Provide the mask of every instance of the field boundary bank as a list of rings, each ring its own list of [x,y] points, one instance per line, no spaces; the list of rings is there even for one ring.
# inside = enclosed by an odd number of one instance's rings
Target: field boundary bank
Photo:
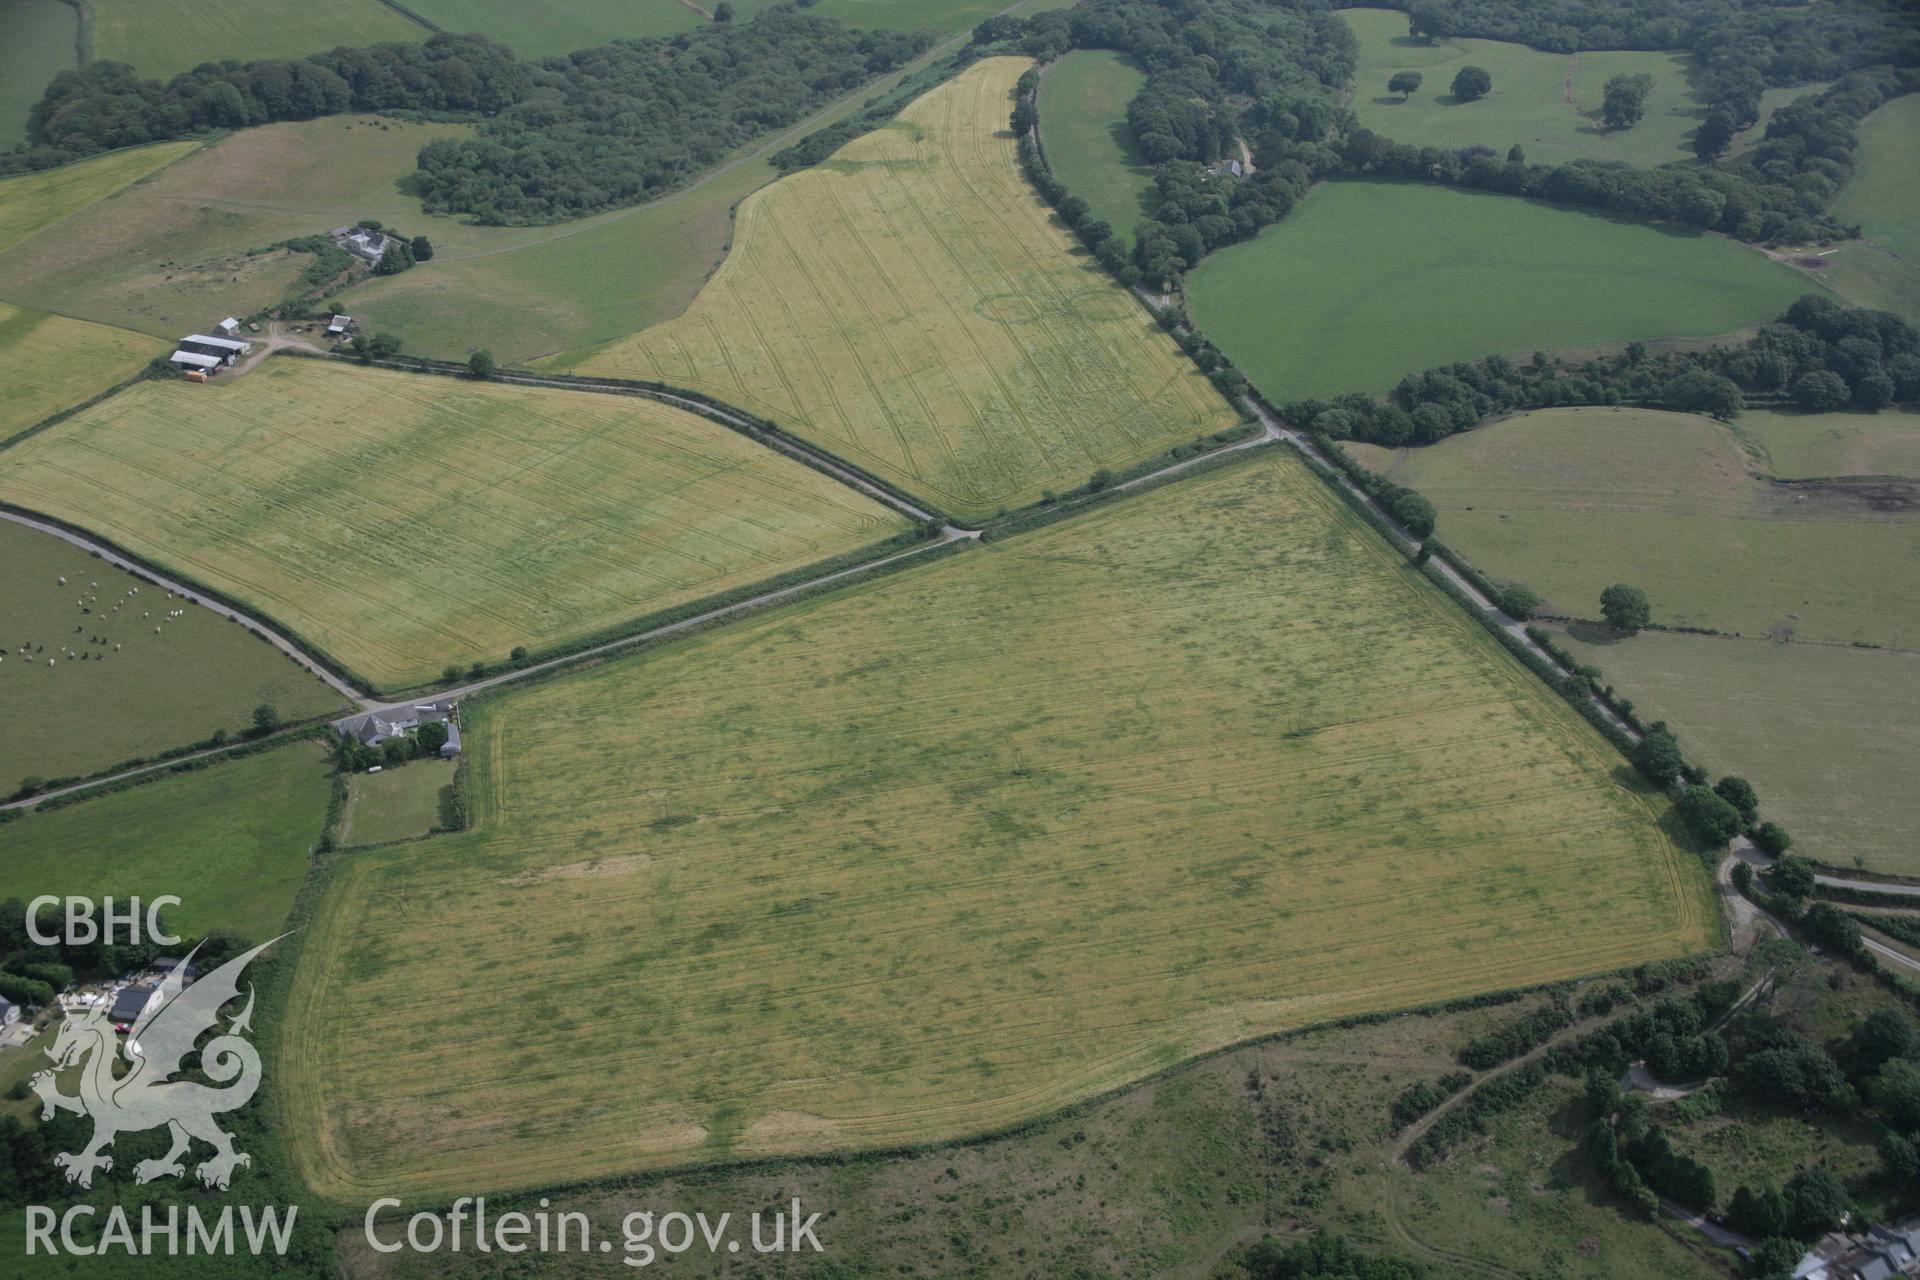
[[[432,34],[439,34],[445,32],[443,28],[396,0],[378,0],[382,5]]]
[[[221,762],[224,757],[240,758],[310,740],[331,747],[330,721],[310,719],[259,738],[241,738],[219,746],[191,749],[188,753],[155,761],[110,775],[93,777],[0,804],[0,826],[35,810],[56,811],[77,804],[115,794],[168,777],[195,772]]]
[[[427,357],[405,357],[363,361],[347,354],[296,347],[279,347],[272,354],[380,368],[400,372],[652,399],[699,415],[808,466],[911,519],[965,529],[978,528],[958,521],[924,500],[914,496],[819,447],[798,438],[772,422],[711,397],[660,382],[517,370],[498,370],[484,380],[474,378],[466,364]]]

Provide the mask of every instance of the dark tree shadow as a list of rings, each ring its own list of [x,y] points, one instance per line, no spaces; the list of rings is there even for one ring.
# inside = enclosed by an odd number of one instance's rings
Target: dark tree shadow
[[[1630,637],[1604,624],[1587,621],[1576,621],[1566,625],[1565,630],[1569,637],[1581,642],[1598,646],[1610,646],[1620,643]]]

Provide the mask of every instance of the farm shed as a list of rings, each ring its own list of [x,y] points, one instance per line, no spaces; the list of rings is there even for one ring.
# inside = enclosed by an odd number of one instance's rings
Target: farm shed
[[[181,348],[176,350],[168,357],[169,363],[178,368],[207,371],[219,368],[224,362],[219,358]]]
[[[135,984],[122,989],[116,997],[110,1012],[110,1021],[117,1025],[133,1023],[144,1013],[157,995],[157,988],[147,984]]]
[[[450,720],[447,723],[447,738],[440,749],[439,756],[444,759],[450,759],[459,755],[461,750],[461,743],[458,725]]]
[[[18,1021],[21,1013],[20,1008],[11,1002],[0,998],[0,1030]]]
[[[343,336],[348,328],[353,322],[350,316],[336,314],[331,317],[326,328],[327,334],[331,336]]]
[[[192,334],[181,339],[178,345],[181,350],[216,357],[221,364],[231,364],[234,360],[250,351],[250,344],[232,339],[202,334]]]
[[[215,329],[220,336],[227,338],[233,338],[240,331],[241,323],[236,317],[229,317],[216,324]]]

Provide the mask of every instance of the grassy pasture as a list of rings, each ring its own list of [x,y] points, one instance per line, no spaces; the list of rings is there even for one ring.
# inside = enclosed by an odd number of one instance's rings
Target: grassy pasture
[[[1900,476],[1920,478],[1920,413],[1903,412],[1807,414],[1796,411],[1748,410],[1731,426],[1736,435],[1759,455],[1762,469],[1780,479],[1850,476]]]
[[[478,830],[354,858],[338,867],[302,956],[278,1065],[299,1167],[320,1194],[355,1199],[374,1189],[524,1186],[698,1160],[936,1141],[1029,1118],[1236,1039],[1341,1015],[1578,974],[1705,947],[1717,926],[1701,865],[1667,841],[1657,801],[1589,728],[1367,530],[1293,459],[1275,455],[586,673],[467,708]],[[516,991],[542,1017],[472,1023],[454,996],[477,983]]]
[[[1861,122],[1857,171],[1833,208],[1835,215],[1845,222],[1856,222],[1863,227],[1863,242],[1843,244],[1816,274],[1853,304],[1892,310],[1920,324],[1920,94],[1909,94],[1884,104]]]
[[[432,33],[377,0],[328,0],[324,3],[304,3],[300,0],[88,0],[93,13],[95,56],[133,65],[141,74],[164,80],[206,62],[298,57],[343,46],[365,46],[388,41],[422,41]]]
[[[1692,93],[1693,58],[1681,53],[1585,50],[1570,56],[1508,42],[1462,38],[1432,44],[1407,36],[1408,16],[1400,11],[1363,8],[1339,11],[1361,42],[1351,105],[1363,126],[1405,144],[1456,149],[1477,144],[1491,146],[1502,154],[1518,142],[1531,163],[1558,163],[1579,159],[1602,159],[1652,166],[1692,157],[1690,134],[1705,115],[1705,103]],[[1642,73],[1654,77],[1643,121],[1631,129],[1608,133],[1599,120],[1603,84],[1613,75]],[[1467,64],[1488,70],[1494,89],[1482,99],[1461,103],[1449,91],[1455,73]],[[1420,72],[1424,84],[1408,101],[1385,89],[1389,77],[1402,70]]]
[[[84,209],[115,194],[200,147],[198,142],[182,141],[115,151],[55,169],[0,180],[0,252],[6,251]]]
[[[692,414],[652,401],[381,372],[282,357],[238,379],[200,386],[179,382],[146,382],[0,455],[0,496],[105,534],[118,544],[252,603],[376,683],[422,683],[451,662],[500,661],[516,644],[534,648],[601,630],[652,611],[766,578],[892,535],[905,522],[834,481]]]
[[[1875,871],[1920,876],[1920,658],[1920,654],[1655,633],[1620,639],[1598,628],[1575,628],[1564,636],[1568,648],[1600,669],[1646,719],[1665,718],[1674,726],[1688,755],[1719,773],[1739,773],[1758,788],[1766,815],[1782,822],[1809,855],[1846,867],[1856,856]]]
[[[0,750],[0,791],[10,791],[24,776],[78,776],[205,738],[220,728],[237,733],[250,726],[254,707],[273,704],[287,721],[322,715],[341,707],[341,700],[319,679],[239,626],[193,606],[177,620],[165,616],[179,601],[54,536],[0,521],[0,598],[6,602],[0,661]],[[83,657],[67,658],[68,647]]]
[[[672,35],[695,29],[708,20],[681,0],[545,0],[536,6],[517,0],[422,0],[407,7],[450,32],[479,32],[514,49],[523,60],[553,57],[619,40]],[[767,5],[736,4],[740,21]]]
[[[338,116],[303,122],[270,125],[236,132],[110,200],[97,200],[101,191],[70,202],[67,219],[33,237],[0,235],[0,273],[0,297],[171,338],[231,314],[245,315],[284,298],[310,259],[283,251],[259,252],[279,240],[320,233],[361,217],[376,217],[411,234],[428,233],[438,248],[457,253],[477,232],[452,218],[424,218],[418,201],[401,189],[421,146],[433,138],[465,134],[464,125],[410,123],[363,116]],[[6,195],[16,179],[0,185],[0,229],[15,206]]]
[[[1041,90],[1041,125],[1049,166],[1067,190],[1087,201],[1095,216],[1105,220],[1130,243],[1133,229],[1156,211],[1158,198],[1151,168],[1138,153],[1127,120],[1127,105],[1145,82],[1145,75],[1122,56],[1110,50],[1078,50],[1067,55],[1048,69]]]
[[[151,358],[166,353],[166,344],[147,335],[29,310],[0,303],[0,361],[8,370],[0,384],[0,441],[137,374]]]
[[[1807,290],[1796,272],[1719,237],[1682,234],[1509,197],[1411,184],[1342,181],[1321,184],[1290,216],[1257,237],[1208,256],[1187,278],[1196,321],[1265,394],[1277,401],[1351,391],[1385,392],[1402,376],[1442,362],[1614,341],[1721,334],[1774,316]]]
[[[0,898],[53,895],[179,896],[173,922],[185,933],[227,930],[260,942],[278,932],[307,873],[311,846],[318,839],[331,788],[331,765],[325,752],[315,743],[296,743],[0,825]]]
[[[1025,58],[985,59],[914,102],[890,125],[853,141],[820,167],[794,174],[739,206],[734,249],[681,318],[603,346],[553,359],[553,366],[586,373],[659,378],[747,407],[964,517],[982,518],[1076,484],[1101,467],[1121,467],[1236,421],[1228,405],[1132,298],[1079,250],[1020,174],[1004,116]]]
[[[1642,410],[1584,408],[1526,413],[1409,453],[1390,474],[1428,496],[1439,510],[1439,534],[1486,573],[1532,586],[1555,612],[1597,618],[1599,593],[1610,583],[1628,581],[1649,593],[1654,622],[1825,641],[1912,645],[1920,633],[1920,598],[1884,587],[1911,577],[1920,549],[1920,509],[1911,486],[1783,485],[1749,474],[1749,460],[1731,431],[1705,417]]]
[[[341,843],[348,845],[366,845],[425,835],[439,822],[442,792],[452,785],[455,767],[454,762],[422,759],[377,774],[355,773],[348,778],[348,798],[341,825]]]
[[[57,73],[78,66],[78,10],[61,0],[5,0],[0,5],[0,146],[9,147],[26,139],[27,115]]]

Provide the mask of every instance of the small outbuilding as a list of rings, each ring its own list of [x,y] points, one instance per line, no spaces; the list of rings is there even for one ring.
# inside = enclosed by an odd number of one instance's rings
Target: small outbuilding
[[[336,314],[331,317],[326,327],[326,333],[332,337],[344,336],[348,329],[353,324],[350,316]]]
[[[0,1030],[17,1023],[21,1013],[20,1007],[5,999],[0,997]]]
[[[226,338],[234,338],[241,329],[241,323],[236,317],[229,317],[219,322],[215,327],[215,332],[219,335]]]

